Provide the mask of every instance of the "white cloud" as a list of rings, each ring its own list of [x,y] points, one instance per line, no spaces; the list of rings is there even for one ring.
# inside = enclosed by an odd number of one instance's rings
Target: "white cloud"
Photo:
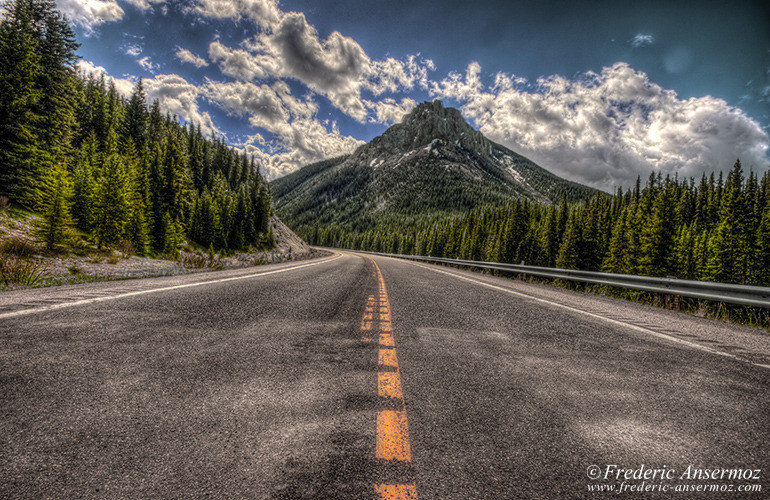
[[[165,3],[166,0],[122,0],[140,9],[141,10],[145,11],[151,8],[152,4]]]
[[[87,33],[92,32],[95,27],[103,23],[112,22],[122,19],[124,12],[115,0],[56,0],[57,7],[61,12],[67,16],[69,20],[85,29]]]
[[[124,47],[124,49],[125,53],[130,56],[135,57],[142,53],[142,47],[138,45],[134,44],[131,44]]]
[[[392,98],[386,98],[376,102],[365,101],[368,107],[374,110],[375,116],[369,121],[389,125],[400,122],[404,116],[408,113],[416,106],[416,102],[410,98],[403,98],[400,103]]]
[[[93,33],[94,28],[102,24],[121,20],[125,13],[123,9],[116,0],[56,0],[57,8],[71,21],[75,24],[81,26],[89,34]],[[154,4],[163,3],[167,0],[121,0],[142,10],[148,10]]]
[[[231,18],[237,20],[245,17],[250,19],[263,28],[270,28],[281,19],[282,13],[278,7],[278,2],[274,0],[199,0],[194,10],[205,17],[216,18]]]
[[[647,45],[652,45],[655,40],[653,34],[638,33],[640,34],[635,35],[631,42],[632,47],[639,47]]]
[[[608,190],[618,185],[630,186],[638,175],[645,177],[653,170],[687,177],[730,167],[738,156],[747,167],[757,170],[767,168],[770,139],[760,126],[739,109],[729,106],[725,101],[708,96],[680,100],[674,91],[665,89],[650,81],[646,74],[634,70],[627,63],[617,63],[598,74],[589,72],[574,81],[558,76],[539,79],[533,90],[516,83],[512,76],[501,74],[496,77],[494,87],[485,89],[479,77],[481,66],[472,62],[464,75],[454,73],[432,86],[431,93],[436,96],[453,99],[461,103],[464,115],[473,120],[485,135],[532,159],[560,176]]]
[[[196,55],[190,51],[181,47],[177,47],[176,56],[180,61],[185,62],[192,64],[198,68],[209,66],[206,60]]]
[[[248,82],[221,82],[207,81],[205,94],[211,101],[229,114],[240,117],[248,115],[251,124],[274,133],[280,132],[282,128],[288,124],[290,113],[275,90],[266,84],[258,85]]]
[[[248,46],[255,54],[251,60],[264,76],[257,75],[258,79],[266,76],[292,78],[300,81],[314,91],[327,97],[335,107],[360,121],[366,120],[367,112],[361,98],[361,87],[370,62],[369,58],[357,42],[336,32],[332,32],[325,41],[320,39],[314,27],[307,23],[304,14],[291,12],[283,15],[280,21],[273,26],[272,30],[261,32]],[[240,56],[251,55],[240,50]]]
[[[93,62],[84,60],[79,60],[76,65],[78,70],[86,75],[91,74],[97,76],[103,75],[107,78],[109,78],[114,82],[117,92],[126,97],[131,94],[135,85],[135,81],[124,78],[111,78],[104,67],[95,65]]]
[[[199,124],[204,134],[214,134],[223,135],[221,131],[215,126],[208,112],[203,112],[199,109],[198,100],[201,92],[199,88],[188,82],[181,76],[174,74],[162,74],[150,79],[143,80],[149,102],[158,100],[162,110],[177,116],[187,122]]]
[[[222,73],[242,81],[269,79],[292,79],[300,82],[316,93],[324,96],[338,109],[362,123],[367,121],[372,111],[377,112],[361,94],[366,91],[378,96],[386,92],[393,93],[412,89],[417,86],[428,89],[428,72],[436,68],[432,61],[412,55],[400,60],[393,58],[373,62],[356,41],[334,30],[325,40],[321,39],[315,27],[308,23],[303,13],[281,11],[275,2],[267,0],[244,0],[233,2],[221,0],[201,0],[196,9],[202,15],[219,18],[227,17],[235,19],[247,18],[252,20],[262,29],[255,37],[242,43],[242,48],[231,48],[216,40],[209,45],[209,59],[218,64]]]
[[[154,74],[159,68],[159,65],[151,61],[149,56],[147,56],[137,59],[137,63],[144,69],[149,72]]]
[[[411,55],[402,61],[391,58],[380,61],[372,61],[369,66],[367,79],[364,83],[365,88],[369,90],[376,96],[386,92],[397,92],[403,89],[413,89],[416,85],[423,89],[428,89],[429,85],[428,72],[435,70],[435,65],[431,59],[418,60],[417,56]]]
[[[209,57],[212,62],[219,63],[219,67],[223,74],[242,80],[247,81],[266,78],[271,72],[264,67],[273,63],[265,57],[255,56],[244,50],[240,49],[232,50],[222,44],[218,41],[213,41],[209,47]],[[275,68],[274,72],[279,72]]]
[[[293,123],[292,128],[294,133],[288,137],[281,138],[280,142],[267,151],[265,145],[256,140],[245,145],[244,150],[247,154],[253,155],[262,165],[263,173],[269,181],[290,173],[307,164],[353,152],[356,148],[365,143],[349,136],[343,136],[338,129],[335,122],[331,124],[331,130],[322,124],[314,120],[301,120]]]
[[[246,82],[219,82],[208,80],[202,91],[210,101],[232,116],[247,117],[250,124],[274,134],[277,139],[273,143],[267,142],[261,134],[252,135],[244,145],[245,152],[256,156],[264,165],[266,175],[271,179],[295,170],[306,164],[350,152],[362,143],[354,138],[342,135],[334,122],[326,126],[314,118],[318,110],[317,104],[310,98],[300,100],[293,96],[287,84],[280,80],[271,85]]]

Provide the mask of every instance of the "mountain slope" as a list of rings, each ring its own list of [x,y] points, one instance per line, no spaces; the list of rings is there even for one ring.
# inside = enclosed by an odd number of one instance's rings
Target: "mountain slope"
[[[271,183],[276,206],[283,219],[292,227],[334,223],[356,230],[366,230],[380,220],[404,217],[414,218],[455,213],[483,205],[504,203],[513,199],[524,199],[547,203],[556,202],[565,197],[570,201],[594,195],[596,190],[557,177],[526,158],[486,138],[466,122],[458,110],[444,107],[440,100],[420,104],[399,123],[393,126],[367,144],[358,148],[353,154],[313,164]]]

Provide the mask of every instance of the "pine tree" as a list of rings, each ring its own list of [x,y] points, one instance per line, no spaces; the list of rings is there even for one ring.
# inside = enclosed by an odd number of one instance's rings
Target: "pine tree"
[[[577,269],[579,255],[578,254],[579,238],[578,233],[580,229],[577,224],[574,210],[570,212],[567,222],[563,239],[556,262],[557,268],[570,269]]]
[[[128,213],[125,229],[124,239],[131,242],[138,256],[144,256],[148,254],[150,247],[149,229],[146,218],[145,193],[143,193],[143,184],[140,173],[137,168],[138,158],[133,143],[129,137],[126,149],[125,162],[127,186],[128,191],[126,196]]]
[[[770,205],[766,205],[763,211],[761,220],[756,235],[756,257],[757,279],[758,284],[762,286],[770,286]]]
[[[671,272],[671,252],[673,237],[673,220],[671,209],[670,198],[666,189],[659,189],[655,194],[651,207],[651,211],[648,215],[641,233],[640,244],[641,257],[639,263],[641,273],[650,276],[665,276]]]
[[[126,139],[130,138],[138,152],[142,152],[147,141],[148,117],[148,113],[144,88],[141,77],[134,88],[123,117],[123,134]]]
[[[73,222],[71,215],[71,207],[73,192],[72,184],[69,173],[63,163],[57,163],[54,167],[45,172],[41,179],[38,205],[40,213],[40,218],[36,230],[36,234],[46,245],[49,250],[64,242],[72,228]]]
[[[620,274],[628,272],[628,264],[626,258],[626,249],[628,248],[627,231],[627,222],[629,211],[627,208],[619,213],[618,217],[613,226],[612,235],[609,247],[608,253],[603,263],[602,268],[603,272],[618,273]]]
[[[117,244],[123,236],[129,215],[128,196],[129,184],[124,163],[121,157],[115,152],[106,157],[97,184],[94,207],[94,235],[99,248],[110,248]]]
[[[35,28],[32,5],[28,0],[15,0],[6,5],[6,13],[0,24],[0,109],[0,193],[28,206],[34,206],[36,184],[38,180],[38,168],[44,158],[44,153],[38,133],[42,118],[39,114],[39,103],[43,95],[37,83],[42,70],[39,43]]]
[[[96,174],[98,155],[95,135],[91,133],[88,138],[80,147],[76,153],[73,168],[73,182],[74,194],[72,211],[78,228],[84,231],[90,231],[92,227],[94,198],[96,183]]]
[[[75,127],[75,95],[77,84],[73,67],[77,59],[75,52],[79,46],[75,39],[74,31],[65,17],[57,10],[54,0],[26,0],[31,3],[37,31],[38,44],[43,70],[38,75],[37,84],[41,91],[38,114],[43,118],[39,127],[39,134],[44,148],[53,161],[64,161],[71,153],[70,147]]]
[[[719,214],[719,222],[709,242],[709,251],[710,255],[707,271],[707,278],[714,281],[733,283],[745,283],[750,276],[750,266],[748,260],[752,250],[753,242],[749,241],[745,225],[747,213],[745,199],[742,192],[743,175],[740,161],[736,161],[721,192]]]

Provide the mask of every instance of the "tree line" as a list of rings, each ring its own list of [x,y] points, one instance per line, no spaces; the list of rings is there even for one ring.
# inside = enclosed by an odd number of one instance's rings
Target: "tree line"
[[[272,235],[269,229],[272,201],[268,187],[254,160],[226,145],[222,138],[204,136],[199,125],[181,124],[177,118],[161,112],[157,99],[150,106],[141,79],[137,82],[129,99],[120,95],[111,79],[76,72],[78,44],[68,20],[57,11],[53,0],[12,0],[6,3],[0,25],[0,160],[0,194],[40,213],[39,236],[51,248],[67,240],[75,227],[90,237],[99,248],[111,248],[121,242],[129,242],[137,254],[173,253],[185,239],[216,249],[236,250],[272,246]]]
[[[311,244],[396,253],[513,263],[593,271],[770,286],[770,172],[759,178],[753,171],[746,176],[738,159],[725,178],[722,173],[702,176],[699,182],[652,174],[643,187],[638,179],[633,189],[619,190],[612,196],[600,194],[576,203],[542,204],[518,200],[499,206],[486,206],[421,227],[400,224],[396,221],[359,233],[340,225],[301,227],[300,232]]]

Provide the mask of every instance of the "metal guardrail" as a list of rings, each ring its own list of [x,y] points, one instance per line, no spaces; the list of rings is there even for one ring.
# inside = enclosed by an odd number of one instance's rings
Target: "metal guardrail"
[[[558,279],[575,281],[673,295],[765,308],[770,308],[770,287],[763,287],[677,279],[573,270],[522,265],[432,257],[357,251],[363,253],[410,260],[495,270]]]

